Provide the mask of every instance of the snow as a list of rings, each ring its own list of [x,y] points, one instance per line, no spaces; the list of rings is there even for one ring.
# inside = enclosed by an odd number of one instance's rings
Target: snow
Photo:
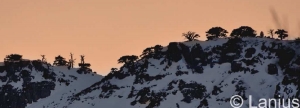
[[[48,97],[44,99],[41,99],[37,102],[29,105],[27,108],[42,108],[49,105],[49,106],[53,105],[60,106],[65,106],[68,104],[67,101],[68,97],[73,95],[75,92],[75,94],[80,91],[84,89],[101,80],[102,76],[100,76],[97,74],[92,73],[90,74],[79,74],[75,71],[79,69],[77,68],[73,68],[69,70],[68,69],[67,67],[63,66],[56,66],[58,67],[53,67],[53,69],[56,74],[61,75],[62,73],[66,76],[64,79],[73,81],[70,83],[71,84],[67,86],[58,82],[56,82],[56,85],[55,90],[51,91],[51,95]],[[77,80],[74,80],[73,77],[69,77],[72,76],[78,77],[77,78]],[[43,78],[37,78],[41,80]]]
[[[54,72],[57,76],[56,75],[56,79],[62,78],[65,80],[70,80],[70,84],[68,86],[63,83],[61,83],[57,80],[54,82],[56,86],[55,85],[55,89],[51,91],[51,95],[45,98],[42,98],[37,101],[39,102],[33,102],[32,104],[28,104],[26,108],[45,108],[47,105],[50,108],[58,107],[61,108],[69,103],[66,102],[68,98],[88,87],[95,83],[100,81],[103,77],[100,75],[93,73],[82,74],[78,74],[77,71],[80,68],[71,68],[70,70],[65,66],[50,66],[50,72]],[[6,77],[7,73],[5,70],[4,72],[0,72],[0,93],[1,91],[1,87],[4,85],[8,84],[12,85],[14,89],[22,90],[23,80],[24,79],[20,78],[20,81],[15,81],[17,82],[12,81],[12,77],[7,77],[7,80],[4,82],[1,81],[1,77]],[[45,79],[43,76],[43,72],[37,71],[33,66],[32,70],[27,67],[26,67],[21,70],[26,70],[30,72],[30,75],[32,79],[30,82],[34,82],[51,81],[50,79]],[[15,75],[19,76],[21,72],[14,72]],[[43,64],[44,67],[47,68],[47,64]],[[26,61],[30,61],[31,60],[23,59]]]
[[[126,87],[116,91],[110,97],[105,99],[100,99],[96,97],[101,93],[101,89],[99,90],[95,90],[83,96],[80,96],[81,98],[94,96],[95,98],[91,100],[87,100],[83,102],[80,101],[72,103],[69,107],[78,107],[95,108],[99,107],[112,108],[144,108],[150,103],[149,101],[144,104],[140,104],[138,103],[133,106],[129,104],[135,99],[133,98],[126,98],[130,92],[131,91],[131,87],[135,87],[135,89],[139,90],[145,87],[151,87],[150,90],[155,92],[164,91],[170,93],[170,91],[166,91],[168,86],[169,82],[176,80],[183,80],[186,82],[196,82],[205,86],[208,94],[211,98],[207,98],[210,108],[232,108],[228,102],[216,101],[216,99],[224,99],[229,98],[237,93],[235,90],[236,88],[236,84],[240,81],[244,82],[243,86],[247,88],[246,96],[252,95],[253,97],[254,103],[258,103],[257,99],[262,98],[273,97],[276,89],[276,85],[281,82],[284,76],[283,72],[278,65],[278,75],[272,75],[268,74],[267,69],[268,64],[273,63],[277,63],[278,59],[274,53],[270,54],[273,58],[269,59],[261,59],[261,62],[257,63],[252,66],[246,66],[246,64],[242,62],[238,62],[244,67],[253,68],[259,72],[251,75],[251,72],[247,72],[228,73],[231,69],[231,63],[215,64],[213,68],[208,65],[203,67],[204,69],[203,73],[199,74],[193,74],[191,69],[188,69],[185,64],[186,64],[184,58],[177,62],[172,62],[172,64],[169,68],[164,71],[163,68],[167,66],[167,62],[160,66],[160,62],[164,59],[157,60],[152,58],[148,59],[149,63],[148,68],[146,73],[150,76],[162,75],[168,73],[172,73],[159,80],[155,80],[141,84],[133,84],[134,76],[130,76],[125,78],[121,80],[113,78],[109,82],[120,87]],[[191,103],[186,103],[181,101],[183,98],[183,94],[178,91],[175,95],[171,94],[166,97],[160,104],[159,108],[177,108],[176,103],[182,108],[196,108],[199,104],[200,100],[196,99],[192,100]],[[253,57],[258,55],[259,53],[265,56],[270,55],[261,50],[262,42],[266,42],[265,45],[271,47],[271,42],[275,41],[274,39],[262,38],[243,38],[243,40],[248,42],[243,51],[240,55],[245,55],[245,50],[248,48],[254,48],[257,50],[253,55]],[[228,39],[219,39],[209,42],[205,41],[201,41],[183,42],[184,44],[189,46],[190,48],[197,43],[200,44],[203,49],[208,49],[208,52],[213,46],[221,45],[228,41]],[[214,90],[214,86],[221,86],[223,92],[217,95],[213,95],[209,94]],[[187,71],[189,74],[184,74],[180,76],[175,75],[178,66],[181,67],[180,71]],[[287,85],[287,87],[295,91],[290,94],[295,95],[297,88],[293,85]],[[245,108],[250,104],[246,100],[243,108]],[[177,88],[178,82],[176,85],[172,84],[175,88],[171,90],[180,90]],[[238,61],[244,59],[252,59],[250,58],[240,57],[242,58],[235,60]],[[226,54],[230,56],[236,55],[233,53]],[[212,55],[213,59],[219,55]],[[116,96],[124,96],[125,98],[119,98]],[[285,42],[282,44],[290,44]],[[232,81],[237,81],[233,84]],[[137,97],[137,101],[138,99],[141,97]],[[297,48],[296,46],[293,48]],[[219,59],[215,59],[216,61]],[[94,106],[90,105],[93,104]]]
[[[7,72],[5,71],[1,73],[0,72],[0,76],[6,76]]]
[[[79,68],[73,68],[69,70],[66,66],[59,66],[49,67],[57,74],[57,78],[63,78],[72,81],[69,86],[55,82],[56,85],[55,90],[52,91],[50,96],[28,105],[26,108],[144,108],[150,104],[150,100],[145,103],[147,104],[141,104],[138,102],[134,105],[130,105],[134,100],[138,100],[140,97],[127,98],[133,86],[137,90],[132,92],[135,94],[145,87],[150,87],[150,92],[164,92],[169,94],[160,102],[159,108],[177,108],[177,104],[181,108],[197,108],[199,104],[203,99],[194,99],[189,103],[183,102],[184,95],[179,88],[179,82],[171,84],[174,88],[168,91],[168,89],[170,82],[182,80],[187,83],[195,82],[206,87],[205,95],[210,108],[232,108],[228,102],[224,101],[217,101],[217,99],[225,100],[238,93],[237,86],[241,86],[246,88],[244,93],[247,98],[251,94],[253,99],[253,104],[258,104],[258,99],[263,98],[274,97],[276,89],[276,85],[281,83],[284,77],[283,71],[277,63],[279,59],[277,57],[275,53],[269,53],[261,50],[261,47],[264,41],[266,47],[272,47],[272,42],[281,43],[290,46],[295,50],[297,54],[300,54],[300,47],[288,41],[282,41],[266,38],[250,38],[246,37],[241,39],[246,42],[241,53],[242,57],[234,60],[241,64],[245,68],[256,69],[258,72],[254,74],[250,72],[246,72],[242,71],[238,72],[231,72],[231,63],[228,62],[219,64],[215,63],[212,68],[211,65],[203,66],[203,73],[193,73],[193,70],[187,67],[185,59],[182,59],[177,62],[172,62],[172,65],[169,66],[168,63],[160,64],[165,58],[158,59],[148,58],[149,63],[145,73],[152,77],[159,75],[167,75],[160,80],[144,81],[143,85],[142,83],[135,84],[134,82],[137,77],[136,75],[132,75],[128,76],[123,79],[118,79],[114,77],[101,83],[98,83],[102,78],[102,76],[93,73],[87,74],[79,74],[75,71]],[[216,46],[221,46],[229,40],[226,38],[221,38],[210,41],[201,41],[181,42],[190,48],[197,44],[201,45],[206,53]],[[120,87],[120,89],[114,89],[110,96],[107,98],[99,98],[99,94],[108,94],[109,92],[102,91],[101,87],[108,83]],[[256,63],[248,66],[240,60],[244,59],[249,60],[258,55],[259,54],[265,57],[270,56],[272,57],[267,59],[260,58],[261,62]],[[297,85],[289,84],[281,87],[289,88],[291,94],[282,94],[282,97],[289,97],[297,95]],[[43,73],[33,70],[31,74],[34,78],[31,82],[37,82],[47,80],[42,77]],[[270,75],[268,72],[268,65],[272,63],[276,64],[278,69],[278,75]],[[89,93],[77,96],[81,99],[72,101],[68,100],[76,94],[87,88],[92,88]],[[250,59],[244,57],[247,48],[253,48],[256,50]],[[215,86],[220,87],[223,92],[221,92],[217,95],[212,94]],[[220,55],[215,53],[210,56],[214,61],[212,62],[218,62]],[[10,83],[16,88],[21,88],[22,80],[16,83]],[[188,72],[188,74],[183,74],[179,76],[175,74],[177,71]],[[246,108],[249,103],[248,101],[244,101],[245,105],[241,108]],[[128,69],[123,66],[123,73],[127,73]],[[227,53],[228,56],[235,56],[235,53]],[[0,76],[4,76],[8,73],[2,72]],[[278,92],[285,93],[284,89],[282,89]],[[167,51],[167,47],[163,47],[163,51]],[[0,86],[6,83],[0,81]],[[90,86],[97,83],[93,88]],[[171,93],[177,90],[176,94]],[[300,66],[293,64],[294,67]],[[165,66],[169,68],[164,70]],[[195,59],[201,60],[199,57]],[[138,63],[142,63],[141,59]],[[73,79],[77,76],[77,80]],[[186,90],[191,88],[183,88]]]

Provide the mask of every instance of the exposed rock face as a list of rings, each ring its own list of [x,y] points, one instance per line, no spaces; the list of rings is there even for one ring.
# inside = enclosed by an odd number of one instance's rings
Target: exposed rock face
[[[278,56],[279,60],[278,64],[279,64],[281,68],[285,68],[289,65],[291,61],[294,57],[296,54],[295,55],[295,50],[288,47],[286,48],[278,49],[276,55]]]
[[[178,43],[176,42],[171,42],[170,44],[169,42],[167,53],[168,60],[169,58],[171,61],[178,62],[180,59],[181,61],[182,56],[181,52],[178,46]]]

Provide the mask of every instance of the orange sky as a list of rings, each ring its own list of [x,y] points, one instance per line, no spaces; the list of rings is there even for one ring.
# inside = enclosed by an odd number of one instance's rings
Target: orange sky
[[[70,51],[75,54],[78,63],[80,58],[79,55],[84,54],[87,62],[91,63],[92,69],[100,74],[105,75],[109,72],[110,68],[120,66],[117,62],[120,56],[132,54],[140,55],[144,48],[158,44],[165,45],[172,41],[183,41],[184,39],[181,34],[189,30],[197,32],[201,35],[201,40],[205,40],[205,31],[214,26],[220,26],[226,29],[230,32],[235,28],[244,25],[248,25],[258,31],[266,31],[271,28],[278,28],[274,21],[270,11],[271,6],[275,9],[278,16],[281,28],[288,30],[290,35],[295,36],[300,34],[300,0],[29,0],[0,0],[0,57],[4,58],[8,54],[15,53],[22,54],[24,58],[35,59],[39,59],[41,54],[45,54],[48,61],[53,63],[54,57],[60,54],[68,59]]]

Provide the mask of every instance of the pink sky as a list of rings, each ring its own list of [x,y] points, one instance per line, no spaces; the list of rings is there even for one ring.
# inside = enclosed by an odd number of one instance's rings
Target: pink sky
[[[165,45],[172,41],[185,41],[181,34],[190,30],[199,33],[201,36],[200,40],[206,40],[205,31],[214,26],[220,26],[226,29],[230,32],[235,28],[244,25],[250,26],[259,32],[264,31],[266,35],[267,29],[274,29],[279,28],[279,26],[275,24],[269,8],[274,8],[279,18],[280,27],[289,31],[291,40],[300,34],[300,0],[294,0],[218,0],[132,0],[32,0],[28,1],[22,0],[0,0],[0,34],[1,38],[0,43],[0,57],[13,53],[22,54],[24,58],[33,59],[41,59],[40,55],[44,54],[49,62],[53,63],[54,57],[60,54],[69,60],[69,52],[75,53],[77,64],[80,58],[79,55],[84,54],[87,62],[91,63],[92,69],[100,74],[105,75],[109,72],[110,68],[121,66],[116,62],[122,55],[140,55],[144,48],[158,44]]]

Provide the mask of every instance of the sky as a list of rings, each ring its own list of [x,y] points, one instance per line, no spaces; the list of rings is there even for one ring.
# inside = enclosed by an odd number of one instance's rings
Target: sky
[[[55,56],[60,55],[68,59],[71,51],[74,55],[76,64],[80,61],[80,55],[85,55],[85,62],[90,63],[93,70],[102,75],[108,74],[111,68],[115,67],[117,68],[121,66],[117,61],[121,56],[128,55],[140,55],[144,49],[158,44],[165,46],[170,42],[175,42],[186,41],[182,36],[182,32],[193,31],[201,35],[200,40],[206,40],[205,32],[212,27],[216,26],[220,26],[231,32],[232,30],[241,26],[250,26],[258,32],[262,31],[266,34],[269,29],[276,29],[280,28],[285,29],[289,32],[290,37],[287,39],[292,39],[300,35],[300,0],[193,0],[29,0],[0,0],[0,58],[13,53],[21,54],[25,59],[41,59],[41,55],[45,55],[48,62],[53,63]]]

